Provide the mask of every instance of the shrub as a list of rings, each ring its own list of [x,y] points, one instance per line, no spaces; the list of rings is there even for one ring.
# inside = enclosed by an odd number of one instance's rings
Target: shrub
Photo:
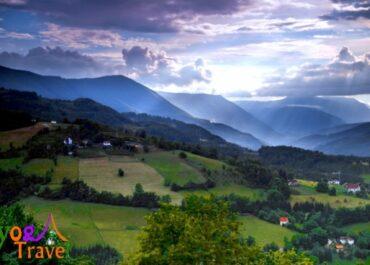
[[[184,152],[180,152],[178,156],[180,157],[178,158],[185,159],[187,158],[187,154]]]
[[[124,176],[124,172],[120,167],[118,170],[118,175],[119,177],[123,177]]]

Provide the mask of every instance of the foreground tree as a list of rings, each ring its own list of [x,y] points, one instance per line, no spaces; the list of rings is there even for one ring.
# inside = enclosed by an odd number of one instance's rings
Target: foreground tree
[[[207,198],[191,196],[185,199],[181,207],[166,204],[162,206],[160,210],[154,212],[147,217],[147,224],[141,237],[140,250],[137,254],[127,261],[130,264],[160,265],[175,264],[215,264],[219,265],[228,264],[295,264],[305,265],[314,264],[306,257],[298,254],[293,251],[287,252],[280,252],[272,251],[265,253],[258,246],[247,244],[247,241],[242,239],[239,232],[240,223],[236,221],[236,216],[229,211],[229,206],[223,201],[212,198]]]

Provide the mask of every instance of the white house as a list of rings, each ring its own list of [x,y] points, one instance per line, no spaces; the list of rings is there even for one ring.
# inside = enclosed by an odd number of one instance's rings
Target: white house
[[[49,123],[53,124],[57,124],[58,123],[54,120],[53,120]]]
[[[64,140],[64,144],[67,145],[72,145],[73,144],[73,140],[69,137],[68,137]]]
[[[340,240],[341,244],[346,245],[354,245],[354,239],[350,237],[340,237],[339,242]]]
[[[112,145],[110,141],[103,141],[102,145],[104,146],[102,147],[112,147]]]
[[[345,187],[347,192],[350,193],[356,193],[361,191],[361,188],[359,184],[357,183],[347,183],[343,186]]]
[[[330,185],[340,185],[340,180],[338,179],[331,179],[333,180],[329,180],[328,183]]]

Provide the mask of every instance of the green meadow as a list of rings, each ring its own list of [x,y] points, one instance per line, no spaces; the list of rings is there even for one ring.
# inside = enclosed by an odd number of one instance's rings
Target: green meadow
[[[273,224],[259,219],[253,216],[242,216],[237,219],[242,223],[242,234],[244,237],[251,236],[255,238],[257,243],[262,246],[269,243],[274,242],[282,247],[284,244],[284,238],[290,239],[296,232],[290,230],[277,224]]]
[[[180,159],[176,153],[177,152],[153,152],[155,153],[141,154],[136,156],[145,163],[154,168],[157,172],[163,176],[165,180],[179,185],[183,185],[189,182],[200,183],[204,182],[206,180],[199,171],[193,167],[187,164],[186,160]]]
[[[43,224],[47,218],[48,214],[52,213],[55,219],[60,232],[70,240],[74,246],[89,246],[97,243],[108,244],[115,248],[124,255],[131,253],[138,248],[138,243],[137,237],[140,232],[140,228],[145,225],[145,221],[144,216],[151,211],[143,208],[135,208],[97,204],[85,203],[67,200],[53,201],[49,201],[34,197],[30,197],[21,201],[26,207],[27,212],[31,213],[39,224]]]

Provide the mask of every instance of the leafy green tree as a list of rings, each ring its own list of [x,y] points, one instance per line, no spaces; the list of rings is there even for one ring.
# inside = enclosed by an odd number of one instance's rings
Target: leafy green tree
[[[336,196],[336,191],[335,187],[331,187],[333,188],[330,188],[329,193],[330,196]]]
[[[322,179],[318,182],[318,183],[316,187],[316,191],[318,192],[327,193],[329,189],[327,181],[326,181]]]
[[[123,177],[124,176],[124,172],[120,167],[118,170],[118,175],[119,177]]]
[[[180,152],[178,156],[180,157],[178,158],[185,159],[187,158],[187,154],[184,152]]]
[[[272,252],[264,253],[258,246],[252,245],[248,246],[245,240],[242,240],[239,230],[240,223],[236,221],[236,216],[230,212],[229,207],[225,201],[217,199],[213,197],[207,198],[192,195],[186,198],[181,206],[167,205],[162,205],[159,210],[150,214],[147,218],[147,225],[143,230],[140,240],[140,250],[132,257],[127,260],[128,264],[162,265],[177,264],[175,265],[200,264],[224,265],[235,264],[274,264],[279,265],[292,264],[309,265],[313,264],[311,260],[304,256],[292,251],[284,253]]]

